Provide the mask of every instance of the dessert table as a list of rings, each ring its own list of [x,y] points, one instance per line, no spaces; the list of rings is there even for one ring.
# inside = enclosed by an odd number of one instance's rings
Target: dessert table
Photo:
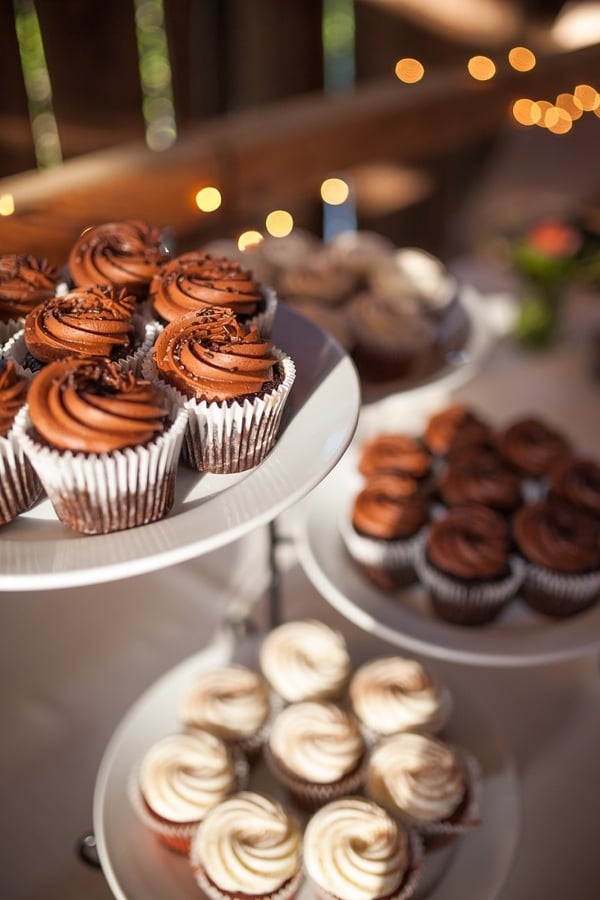
[[[277,594],[273,593],[271,530],[264,524],[213,552],[144,574],[98,584],[2,594],[0,707],[3,725],[0,755],[2,895],[14,899],[107,900],[114,896],[110,879],[78,858],[79,837],[91,830],[96,813],[98,772],[116,729],[145,691],[185,659],[212,645],[223,630],[239,649],[267,630],[275,614],[282,620],[312,616],[341,629],[356,659],[395,652],[389,643],[341,615],[314,586],[299,561],[295,536],[301,533],[310,496],[276,518]],[[596,644],[588,634],[583,651],[574,647],[559,661],[503,665],[419,655],[466,700],[464,710],[476,709],[469,721],[484,744],[491,728],[515,777],[517,803],[509,818],[490,814],[486,838],[498,847],[500,873],[485,897],[501,900],[562,899],[594,900],[600,893],[600,862],[596,847],[599,832],[600,724],[599,632]],[[600,304],[596,298],[573,296],[559,341],[548,350],[533,354],[508,339],[500,341],[475,377],[445,395],[443,387],[427,389],[421,400],[426,405],[459,398],[500,420],[535,411],[566,430],[580,450],[597,456],[600,448],[600,383],[593,371],[588,345],[591,325],[600,321]],[[461,870],[436,897],[484,900],[476,886],[482,882],[478,858],[461,855]],[[469,276],[474,282],[481,274],[470,268]]]

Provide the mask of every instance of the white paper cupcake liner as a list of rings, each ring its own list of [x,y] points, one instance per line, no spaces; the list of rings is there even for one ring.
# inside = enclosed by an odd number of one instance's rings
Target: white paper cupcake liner
[[[194,851],[194,843],[191,844],[190,862],[193,874],[200,889],[211,900],[232,900],[233,894],[221,891],[217,885],[209,879]],[[257,900],[292,900],[297,895],[303,880],[304,874],[301,867],[293,876],[281,885],[279,889],[268,894],[256,895]],[[239,893],[243,894],[241,887]]]
[[[422,528],[415,534],[407,538],[387,540],[372,538],[361,534],[354,529],[348,511],[344,511],[339,520],[339,529],[342,539],[347,551],[354,560],[366,566],[374,566],[391,573],[398,569],[414,564],[414,560],[419,546],[423,541],[426,530],[426,526]]]
[[[183,445],[183,460],[189,467],[202,472],[221,474],[239,473],[253,468],[263,461],[274,445],[280,428],[284,408],[295,380],[296,370],[294,362],[280,350],[274,349],[283,371],[283,381],[269,393],[251,400],[217,403],[189,399],[184,403],[188,414],[188,422]],[[142,372],[146,378],[164,385],[158,374],[151,353],[143,361]]]
[[[42,484],[26,455],[12,428],[6,437],[0,437],[0,525],[6,524],[31,507],[43,492]]]
[[[523,594],[527,603],[537,611],[551,616],[563,618],[584,610],[600,599],[600,570],[581,574],[558,573],[534,564],[527,564],[523,589]]]
[[[175,390],[165,390],[171,426],[149,444],[110,453],[88,454],[55,450],[35,441],[28,433],[31,423],[27,406],[23,407],[15,421],[14,429],[19,441],[37,474],[60,521],[75,530],[88,534],[104,534],[153,522],[166,516],[173,504],[177,469],[187,418],[180,396]]]
[[[278,305],[278,297],[276,292],[272,287],[262,284],[261,289],[265,304],[264,309],[249,320],[249,324],[256,324],[260,335],[264,338],[270,338],[272,333],[276,313]]]
[[[5,352],[6,346],[12,337],[23,328],[23,319],[19,320],[10,320],[7,322],[0,322],[0,359],[2,358]]]

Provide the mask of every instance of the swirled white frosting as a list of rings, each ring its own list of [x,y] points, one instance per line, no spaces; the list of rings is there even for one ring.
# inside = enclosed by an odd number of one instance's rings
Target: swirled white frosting
[[[354,718],[344,710],[331,702],[307,701],[285,706],[274,719],[269,737],[270,749],[278,764],[293,776],[313,783],[332,784],[357,768],[364,754],[365,748],[358,724]]]
[[[260,674],[242,665],[229,665],[214,668],[198,675],[181,696],[178,707],[179,716],[187,728],[198,728],[205,729],[225,739],[234,739],[255,734],[265,722],[269,713],[269,691],[268,686]]]
[[[353,710],[359,719],[368,728],[379,735],[389,735],[408,730],[415,730],[437,733],[447,721],[452,705],[451,695],[448,689],[436,681],[426,669],[417,661],[398,656],[379,658],[364,664],[354,673],[349,686],[349,694]]]
[[[345,686],[350,670],[350,658],[344,638],[341,634],[318,620],[297,620],[279,626],[271,631],[263,642],[260,653],[260,665],[263,673],[275,692],[287,702],[333,698],[339,695]]]
[[[416,825],[442,821],[450,817],[465,797],[467,785],[464,769],[453,747],[431,736],[406,732],[383,740],[373,750],[368,764],[365,789],[369,796],[391,812]]]
[[[193,838],[190,857],[193,865],[200,865],[210,880],[224,891],[256,895],[271,893],[297,874],[301,863],[302,837],[298,822],[282,806],[271,798],[254,792],[246,791],[232,795],[212,810],[206,817]]]
[[[369,900],[390,895],[397,890],[404,877],[410,862],[410,854],[406,832],[378,805],[364,798],[349,796],[330,802],[313,815],[306,827],[304,837],[304,861],[307,874],[318,887],[344,900]]]
[[[206,813],[236,787],[236,776],[235,765],[223,741],[211,734],[199,731],[194,734],[174,734],[166,736],[150,747],[141,761],[139,773],[139,787],[146,803],[154,813],[169,821],[180,823],[200,821]]]

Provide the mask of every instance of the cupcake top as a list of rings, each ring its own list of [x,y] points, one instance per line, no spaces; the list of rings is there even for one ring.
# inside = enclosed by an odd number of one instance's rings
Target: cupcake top
[[[382,740],[373,750],[368,763],[365,789],[369,797],[409,824],[419,825],[447,820],[452,816],[464,800],[468,788],[466,775],[456,750],[450,745],[430,735],[405,732]]]
[[[505,519],[498,513],[486,507],[474,505],[453,507],[441,518],[432,522],[427,541],[426,554],[431,564],[440,571],[463,581],[488,581],[502,578],[509,571],[510,535]]]
[[[181,823],[200,821],[209,811],[236,788],[236,771],[234,762],[224,743],[217,737],[206,732],[197,732],[193,734],[174,734],[165,736],[148,749],[141,761],[138,776],[138,784],[143,799],[152,812],[167,821]]]
[[[533,417],[527,417],[518,420],[498,434],[496,442],[500,454],[504,460],[525,476],[539,477],[548,473],[554,464],[569,453],[569,443],[566,437],[557,430],[541,420]]]
[[[463,404],[457,403],[444,408],[431,416],[426,424],[423,436],[423,440],[431,452],[439,456],[446,456],[462,446],[488,444],[491,438],[491,428],[478,415]]]
[[[238,316],[247,318],[256,315],[264,305],[264,299],[260,283],[254,280],[250,270],[243,268],[239,261],[192,250],[175,258],[164,266],[151,282],[150,295],[155,312],[168,323],[177,317],[206,306],[230,308]]]
[[[350,682],[349,695],[353,711],[358,718],[370,731],[380,735],[389,735],[404,731],[416,730],[435,733],[445,725],[452,707],[450,691],[438,682],[424,666],[417,661],[399,656],[377,658],[358,667]]]
[[[379,473],[394,473],[398,472],[409,475],[417,479],[423,478],[429,474],[431,466],[431,462],[429,453],[419,440],[407,434],[390,433],[377,435],[363,444],[361,448],[358,466],[360,473],[367,477]]]
[[[520,479],[514,471],[504,463],[491,447],[476,445],[469,447],[465,447],[453,454],[446,469],[439,478],[438,490],[442,501],[449,506],[473,503],[489,506],[502,512],[510,512],[520,504],[522,497]]]
[[[562,498],[576,506],[582,507],[600,516],[600,464],[594,459],[588,458],[566,457],[552,468],[548,476],[550,495]]]
[[[58,282],[57,270],[44,259],[39,259],[29,254],[0,254],[0,322],[23,319],[32,308],[54,296]]]
[[[425,495],[416,488],[416,482],[411,477],[400,474],[380,474],[371,476],[354,498],[351,513],[352,525],[357,532],[368,537],[381,540],[399,540],[413,536],[427,522],[429,515],[429,503]]]
[[[409,353],[411,356],[433,345],[435,341],[435,329],[433,324],[420,309],[412,295],[406,295],[404,304],[397,298],[386,297],[371,291],[362,291],[354,295],[349,304],[349,317],[359,349],[364,342],[376,341],[378,346],[387,353],[399,356]]]
[[[278,360],[271,340],[261,337],[256,326],[246,327],[239,322],[231,309],[207,307],[180,317],[168,324],[158,336],[153,349],[154,359],[159,376],[175,387],[182,393],[199,401],[214,402],[237,400],[258,394],[273,387],[276,381]]]
[[[1,359],[0,364],[0,437],[6,437],[12,426],[16,415],[26,401],[29,388],[29,381],[17,372],[13,359]]]
[[[168,412],[161,391],[146,380],[138,379],[130,372],[121,372],[115,364],[103,358],[95,359],[86,358],[60,360],[47,365],[33,378],[28,397],[30,419],[38,438],[54,449],[88,453],[108,452],[147,443],[163,432]]]
[[[260,668],[272,688],[285,702],[296,702],[304,700],[330,699],[339,696],[345,687],[350,672],[351,662],[345,640],[338,631],[317,620],[296,620],[281,625],[273,629],[265,638],[260,648]]]
[[[304,836],[304,863],[309,878],[324,892],[341,900],[376,900],[394,895],[402,884],[411,863],[410,850],[407,834],[403,827],[394,821],[385,810],[371,800],[356,796],[348,796],[330,802],[317,811],[308,822]]]
[[[290,260],[280,272],[278,282],[282,295],[299,296],[316,299],[323,303],[333,305],[343,302],[356,287],[357,278],[354,272],[336,262],[324,248],[300,256],[294,261]]]
[[[196,676],[181,696],[178,705],[178,715],[188,729],[204,729],[219,736],[225,740],[233,740],[254,735],[266,722],[269,712],[269,690],[266,681],[256,672],[244,666],[231,664],[210,669]]]
[[[524,505],[516,514],[513,526],[515,540],[522,555],[531,562],[556,572],[574,574],[592,571],[600,567],[600,526],[597,517],[583,508],[578,508],[569,503],[553,500],[542,500],[537,502]]]
[[[229,797],[209,812],[193,837],[190,858],[193,866],[199,864],[212,884],[221,890],[235,895],[256,896],[272,894],[297,875],[301,864],[302,835],[297,821],[280,803],[265,795],[250,791],[243,791]]]
[[[170,257],[164,245],[160,230],[141,221],[133,219],[94,225],[84,230],[74,243],[70,251],[68,263],[71,277],[75,286],[87,286],[97,284],[112,284],[118,287],[126,287],[138,296],[146,294],[152,278]]]
[[[89,357],[108,357],[126,354],[132,345],[133,337],[132,317],[135,309],[135,297],[124,289],[118,290],[110,285],[95,285],[85,288],[77,288],[61,296],[57,296],[35,307],[26,317],[24,327],[24,339],[28,350],[35,359],[42,363],[48,363],[68,356]]]
[[[305,701],[285,706],[275,717],[269,734],[269,748],[279,767],[292,777],[313,784],[334,784],[356,769],[364,757],[365,747],[357,722],[353,716],[334,703],[319,701]]]

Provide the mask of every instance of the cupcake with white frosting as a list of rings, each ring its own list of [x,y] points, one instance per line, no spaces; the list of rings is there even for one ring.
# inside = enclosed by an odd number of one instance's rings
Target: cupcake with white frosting
[[[325,900],[380,900],[407,900],[415,891],[419,881],[422,859],[420,842],[400,823],[396,821],[376,803],[359,796],[348,796],[328,803],[315,813],[306,826],[304,837],[304,865],[308,880],[316,896]]]
[[[309,700],[326,700],[340,697],[346,686],[351,668],[351,661],[345,640],[340,632],[317,620],[306,619],[287,622],[273,629],[267,636],[261,646],[259,661],[262,672],[269,683],[275,698],[285,704]]]
[[[435,734],[442,730],[448,719],[452,709],[452,697],[448,688],[437,680],[425,666],[418,661],[400,656],[388,656],[372,660],[359,667],[352,677],[349,687],[350,705],[362,726],[363,732],[370,743],[381,737],[405,731],[416,731]]]
[[[228,744],[237,748],[251,757],[259,750],[264,738],[270,709],[268,685],[260,673],[241,665],[232,664],[213,668],[199,674],[191,681],[179,699],[178,714],[186,729],[191,732],[202,729],[217,735]]]
[[[302,878],[302,834],[297,820],[278,802],[269,796],[250,791],[242,791],[228,798],[211,810],[195,833],[190,850],[190,862],[198,884],[205,895],[214,900],[236,897],[251,897],[263,900],[288,900],[297,894]]]
[[[334,703],[319,701],[306,701],[285,706],[274,718],[264,750],[266,761],[276,780],[285,787],[296,802],[304,808],[312,810],[334,798],[357,791],[362,783],[366,758],[366,747],[357,721],[349,712]]]
[[[237,758],[219,738],[207,732],[198,731],[193,734],[176,733],[163,737],[149,748],[132,774],[130,785],[130,798],[140,821],[152,830],[162,842],[175,851],[184,854],[189,852],[191,837],[196,828],[210,810],[245,783],[246,767],[243,759]]]
[[[430,735],[406,732],[382,740],[372,750],[367,768],[364,790],[368,796],[387,810],[394,817],[417,830],[423,838],[427,849],[440,844],[480,824],[478,807],[479,779],[479,767],[474,757],[466,751]]]

